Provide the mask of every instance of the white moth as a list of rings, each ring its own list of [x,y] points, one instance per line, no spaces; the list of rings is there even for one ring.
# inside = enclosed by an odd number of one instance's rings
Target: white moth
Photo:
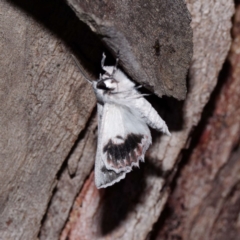
[[[110,186],[124,178],[128,172],[130,172],[134,166],[139,166],[139,162],[144,160],[145,153],[152,141],[149,126],[170,136],[171,135],[165,122],[158,114],[148,101],[144,98],[144,94],[139,93],[134,83],[121,71],[117,69],[118,57],[115,66],[104,66],[106,56],[104,54],[101,62],[102,68],[106,73],[102,76],[100,74],[100,79],[96,81],[89,81],[92,85],[97,99],[98,121],[98,142],[95,163],[95,183],[97,188],[104,188]]]

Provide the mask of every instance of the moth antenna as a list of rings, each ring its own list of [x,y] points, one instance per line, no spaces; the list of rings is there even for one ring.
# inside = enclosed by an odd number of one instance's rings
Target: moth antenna
[[[106,56],[104,52],[103,53],[101,62],[101,66],[103,70],[104,68]]]
[[[136,94],[138,95],[133,95],[126,99],[137,99],[143,97],[153,95],[151,94]]]
[[[102,74],[100,72],[99,76],[99,80],[96,81],[99,82],[102,80]]]
[[[91,80],[88,78],[87,78],[82,69],[80,66],[79,62],[74,55],[71,54],[72,57],[79,70],[86,80],[91,84],[92,84],[92,80]]]

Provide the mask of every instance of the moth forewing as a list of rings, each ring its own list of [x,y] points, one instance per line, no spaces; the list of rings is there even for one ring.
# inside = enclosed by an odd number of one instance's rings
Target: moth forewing
[[[117,182],[121,181],[120,180],[125,178],[126,174],[128,171],[117,173],[114,171],[107,169],[101,157],[101,150],[102,150],[98,144],[97,150],[95,164],[95,169],[94,173],[95,177],[95,184],[98,189],[101,188],[105,188],[109,186],[111,186]],[[99,138],[98,139],[99,141]]]
[[[144,156],[146,151],[151,143],[151,137],[149,129],[146,124],[142,119],[135,115],[131,112],[130,108],[116,104],[105,103],[104,108],[100,133],[102,137],[99,139],[98,146],[102,149],[100,155],[107,169],[114,171],[117,173],[128,171],[127,172],[131,171],[134,166],[139,166],[139,161],[144,161]]]
[[[122,179],[124,179],[128,171],[117,173],[111,170],[107,169],[104,162],[103,161],[102,154],[102,150],[101,143],[103,131],[102,130],[102,121],[104,113],[105,110],[106,112],[106,107],[104,110],[104,105],[98,103],[97,105],[98,119],[98,143],[95,161],[95,184],[98,189],[101,188],[105,188],[111,186]]]

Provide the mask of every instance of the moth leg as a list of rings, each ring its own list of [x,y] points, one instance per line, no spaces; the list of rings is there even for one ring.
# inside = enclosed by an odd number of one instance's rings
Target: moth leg
[[[131,88],[130,90],[122,91],[114,92],[110,94],[118,94],[130,92],[133,90]],[[143,87],[141,86],[143,85],[139,85],[139,86],[133,88],[136,90]],[[145,94],[147,95],[142,95],[144,96],[148,96],[152,94]]]
[[[113,71],[111,75],[112,77],[114,75],[117,69],[119,61],[119,57],[120,53],[118,50],[117,54],[115,66],[114,65]]]
[[[106,56],[104,52],[103,53],[101,62],[101,66],[103,70],[104,68]]]
[[[142,85],[140,85],[136,87],[134,88],[136,89],[142,88]]]
[[[118,49],[116,60],[116,62],[114,68],[115,72],[117,69],[117,68],[119,60],[120,53]]]
[[[113,92],[110,94],[114,95],[118,94],[127,93],[132,91],[132,89],[124,91]]]
[[[150,96],[152,94],[135,94],[137,95],[133,95],[127,98],[128,100],[141,98],[146,96]]]

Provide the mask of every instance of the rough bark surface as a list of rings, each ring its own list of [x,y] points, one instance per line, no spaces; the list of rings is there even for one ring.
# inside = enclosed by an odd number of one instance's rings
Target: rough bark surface
[[[79,18],[87,24],[93,31],[97,33],[102,40],[115,55],[119,50],[121,64],[125,71],[136,81],[160,96],[165,95],[172,96],[180,100],[186,99],[186,76],[192,56],[192,30],[190,26],[190,15],[183,0],[152,0],[150,3],[144,0],[134,1],[98,1],[66,0],[76,13]]]
[[[229,0],[185,0],[192,17],[193,41],[194,51],[188,79],[189,83],[187,97],[184,102],[167,97],[161,99],[154,97],[149,99],[169,125],[172,134],[171,139],[153,132],[153,144],[147,153],[146,162],[127,176],[125,180],[105,190],[97,190],[93,181],[93,169],[96,147],[96,124],[95,97],[91,88],[82,77],[70,56],[70,52],[77,56],[84,70],[94,76],[99,73],[101,54],[109,49],[114,55],[118,49],[118,35],[115,40],[105,37],[111,34],[121,33],[127,42],[121,49],[121,66],[133,79],[153,87],[153,91],[159,95],[166,94],[183,100],[186,91],[183,79],[191,53],[190,30],[176,32],[179,42],[186,35],[186,49],[181,46],[179,52],[172,50],[180,46],[178,40],[173,47],[174,37],[165,36],[166,24],[162,23],[163,32],[159,30],[156,18],[156,5],[146,6],[151,11],[144,13],[144,1],[138,13],[147,14],[138,21],[132,21],[135,25],[124,26],[123,12],[132,16],[124,6],[115,5],[120,1],[101,1],[96,3],[101,5],[87,6],[85,1],[67,0],[80,17],[91,29],[77,18],[71,9],[63,1],[43,0],[5,0],[0,2],[0,113],[0,210],[0,239],[69,239],[137,239],[173,237],[185,239],[202,239],[198,229],[202,229],[207,218],[212,223],[207,225],[204,239],[225,239],[217,232],[211,232],[211,227],[228,229],[229,225],[224,219],[229,214],[228,210],[239,211],[236,207],[239,201],[239,181],[236,176],[239,171],[239,151],[231,155],[232,148],[236,145],[239,120],[234,113],[234,104],[239,104],[237,96],[239,70],[235,71],[222,90],[215,118],[211,120],[202,137],[209,145],[199,146],[190,156],[187,164],[181,172],[179,180],[168,205],[178,209],[177,199],[179,195],[189,210],[176,212],[178,219],[183,216],[182,227],[188,229],[184,234],[180,228],[169,230],[173,220],[171,215],[163,219],[159,218],[170,193],[170,184],[175,173],[179,167],[177,163],[183,158],[182,149],[187,148],[191,138],[191,133],[202,117],[202,112],[217,82],[219,73],[226,58],[231,43],[230,30],[234,4]],[[186,176],[194,171],[200,176],[205,176],[207,168],[209,180],[205,178],[200,186],[197,176],[188,184]],[[232,214],[235,232],[239,229],[239,216]],[[171,74],[168,66],[176,67],[176,59],[182,70],[175,69]],[[216,161],[209,161],[215,150],[219,154]],[[186,11],[182,25],[190,22]],[[91,14],[83,14],[88,6],[92,6]],[[136,35],[143,41],[134,47]],[[179,76],[179,84],[167,74]],[[169,8],[181,11],[186,6],[177,0],[180,5],[179,9]],[[158,66],[162,66],[167,72],[157,72]],[[170,14],[176,24],[179,16]],[[237,54],[231,56],[230,61],[240,58]],[[101,15],[96,16],[97,7],[102,10]],[[217,202],[223,188],[222,201]],[[164,64],[162,56],[171,61]],[[201,159],[198,158],[202,151],[206,151]],[[214,198],[218,205],[213,210]],[[109,19],[103,14],[109,11]],[[158,220],[153,233],[151,229]],[[192,226],[190,220],[195,221],[196,225]],[[111,25],[111,21],[115,21],[115,28]],[[142,56],[149,51],[147,58]],[[227,178],[231,174],[236,178]],[[168,6],[163,4],[162,10]],[[164,45],[169,40],[170,45]],[[133,36],[129,36],[129,29]],[[193,197],[199,193],[198,198]],[[104,44],[99,39],[99,35]]]
[[[95,156],[96,143],[96,136],[95,131],[97,126],[95,114],[91,118],[91,119],[86,129],[80,136],[79,141],[76,142],[76,145],[70,153],[68,159],[68,166],[65,166],[60,174],[59,180],[55,190],[55,194],[53,196],[42,226],[40,237],[41,240],[48,239],[58,239],[65,224],[69,213],[71,209],[76,196],[79,192],[83,184],[85,179],[89,174],[93,167],[94,160]]]
[[[178,176],[175,188],[169,200],[165,211],[160,223],[162,229],[158,234],[156,239],[197,239],[221,240],[225,239],[234,240],[240,239],[240,151],[240,147],[239,143],[240,139],[240,6],[239,4],[234,19],[233,34],[233,40],[230,52],[222,74],[219,79],[218,84],[210,101],[204,111],[201,123],[198,130],[198,136],[193,137],[195,140],[190,149],[193,149],[192,153],[185,156],[185,162]],[[214,108],[214,110],[209,117],[210,111]]]
[[[1,51],[0,58],[1,93],[0,128],[1,135],[0,146],[0,239],[36,239],[40,228],[41,222],[56,183],[56,175],[70,151],[79,134],[85,127],[95,105],[95,98],[91,88],[82,78],[72,60],[65,45],[51,32],[36,20],[45,20],[48,28],[55,27],[56,33],[60,30],[61,23],[58,18],[63,14],[67,17],[74,16],[69,8],[66,12],[67,6],[61,7],[60,3],[34,2],[34,6],[29,2],[14,2],[0,1],[0,20],[1,28],[0,47]],[[54,16],[51,15],[53,9],[59,7]],[[65,35],[70,35],[66,40],[71,40],[71,30]],[[70,22],[74,24],[72,20],[64,24],[66,25]],[[79,27],[76,23],[75,17],[75,26]],[[35,19],[31,17],[32,13]]]

